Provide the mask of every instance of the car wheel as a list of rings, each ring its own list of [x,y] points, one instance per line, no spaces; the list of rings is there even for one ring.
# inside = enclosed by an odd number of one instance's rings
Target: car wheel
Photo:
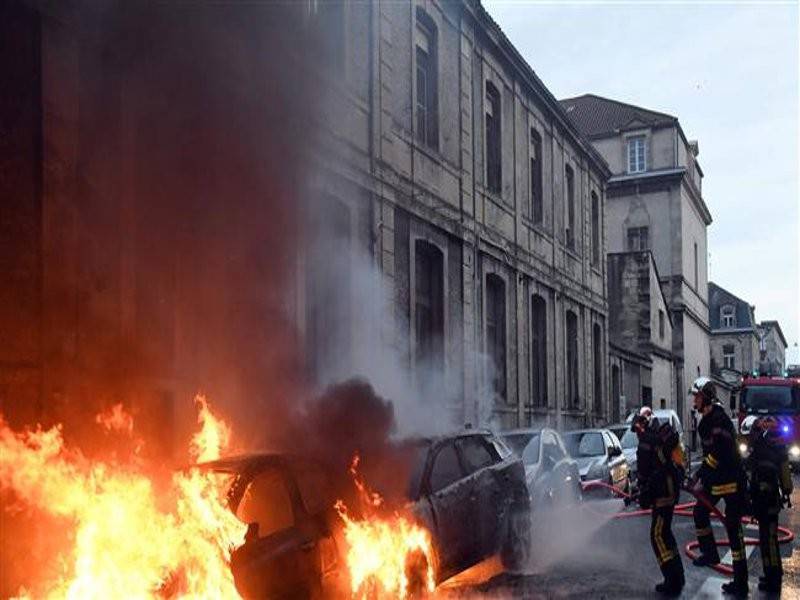
[[[531,520],[529,511],[523,508],[519,508],[512,511],[507,523],[507,534],[501,552],[501,561],[504,568],[511,571],[518,571],[524,569],[528,564],[531,553]]]

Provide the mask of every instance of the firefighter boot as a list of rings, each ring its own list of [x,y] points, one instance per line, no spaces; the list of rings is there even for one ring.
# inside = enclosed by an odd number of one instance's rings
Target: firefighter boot
[[[774,567],[764,567],[765,576],[759,578],[758,590],[759,590],[774,594],[780,594],[782,585],[782,572]]]
[[[709,532],[708,534],[698,535],[698,539],[700,552],[699,556],[693,560],[693,565],[700,567],[709,566],[719,564],[720,559],[715,540],[713,534]]]
[[[670,597],[679,596],[684,586],[685,582],[683,567],[680,557],[678,556],[662,565],[661,569],[664,576],[664,582],[656,585],[655,588],[656,592]]]
[[[721,587],[723,593],[732,595],[736,597],[745,597],[749,594],[747,564],[747,560],[734,560],[733,565],[734,577],[733,581],[723,584]]]

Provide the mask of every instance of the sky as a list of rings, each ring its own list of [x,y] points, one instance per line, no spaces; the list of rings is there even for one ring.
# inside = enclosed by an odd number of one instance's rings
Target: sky
[[[703,196],[714,219],[708,230],[709,279],[756,307],[756,320],[778,320],[788,343],[787,362],[800,363],[800,285],[800,168],[798,150],[800,19],[797,2],[540,2],[520,0],[484,0],[484,6],[557,99],[591,93],[677,116],[688,139],[699,140],[699,161],[704,173]]]

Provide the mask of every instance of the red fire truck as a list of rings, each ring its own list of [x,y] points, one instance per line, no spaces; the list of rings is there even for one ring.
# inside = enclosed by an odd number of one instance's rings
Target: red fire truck
[[[800,377],[758,377],[744,377],[740,391],[739,412],[738,416],[740,439],[739,437],[740,450],[743,455],[748,453],[746,436],[754,420],[759,416],[772,415],[777,421],[780,435],[789,452],[789,457],[793,467],[800,465]]]

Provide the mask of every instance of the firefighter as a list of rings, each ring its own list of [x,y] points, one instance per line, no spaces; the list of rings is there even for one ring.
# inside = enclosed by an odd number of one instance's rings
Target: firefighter
[[[661,423],[654,417],[651,408],[644,406],[633,420],[631,428],[637,435],[639,440],[637,451],[639,502],[643,509],[651,508],[650,541],[665,580],[654,587],[658,593],[672,596],[679,595],[685,583],[683,566],[676,540],[671,529],[674,510],[683,477],[679,466],[674,463],[675,450],[680,448],[679,436],[668,423]]]
[[[788,502],[793,487],[787,452],[785,447],[780,441],[777,430],[777,421],[771,416],[758,418],[752,425],[749,436],[751,452],[746,461],[750,475],[750,490],[754,513],[759,525],[759,542],[763,573],[758,586],[760,590],[780,594],[783,571],[777,536],[778,516],[784,502]]]
[[[722,585],[722,592],[745,597],[748,592],[748,574],[742,525],[741,521],[746,499],[744,487],[745,483],[744,473],[736,444],[735,428],[721,404],[717,401],[715,385],[708,377],[700,377],[694,381],[690,391],[693,395],[694,407],[702,415],[698,428],[704,460],[690,483],[694,492],[704,498],[712,505],[716,505],[721,498],[725,500],[725,524],[732,554],[734,579]],[[699,498],[693,512],[697,536],[701,553],[692,563],[696,566],[718,565],[720,558],[711,526],[709,509]]]

